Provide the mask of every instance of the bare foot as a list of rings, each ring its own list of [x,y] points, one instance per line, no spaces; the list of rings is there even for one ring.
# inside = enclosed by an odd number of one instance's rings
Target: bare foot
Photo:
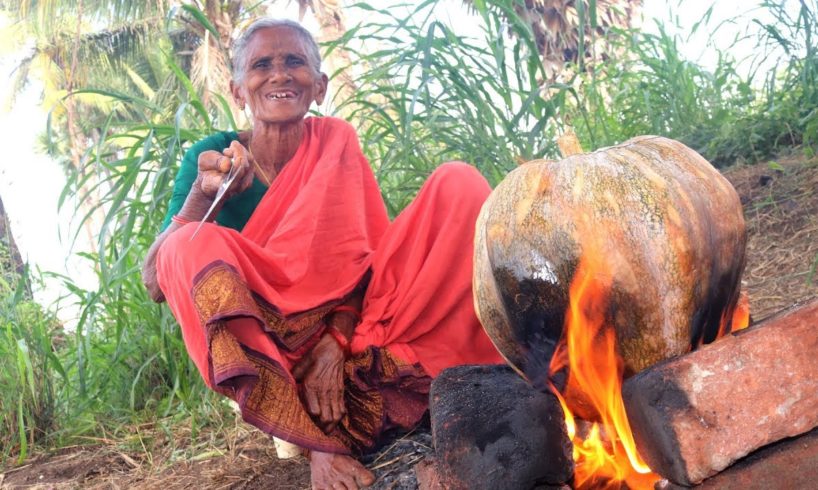
[[[337,454],[312,451],[310,456],[311,470],[311,482],[313,490],[357,490],[375,483],[375,476],[365,468],[361,463],[349,456]]]

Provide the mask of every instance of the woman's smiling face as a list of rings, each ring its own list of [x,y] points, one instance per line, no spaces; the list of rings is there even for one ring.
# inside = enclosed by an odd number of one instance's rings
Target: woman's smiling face
[[[306,44],[295,30],[286,26],[261,29],[253,35],[247,46],[246,64],[243,78],[239,83],[231,82],[231,91],[239,106],[248,105],[255,121],[268,123],[281,124],[297,122],[303,119],[313,102],[322,103],[327,89],[327,76],[316,72],[309,60]]]

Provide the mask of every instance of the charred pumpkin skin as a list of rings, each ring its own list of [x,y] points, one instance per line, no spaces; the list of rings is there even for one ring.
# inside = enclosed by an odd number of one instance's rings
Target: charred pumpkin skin
[[[626,376],[715,338],[723,315],[731,315],[738,299],[740,279],[745,263],[746,234],[742,210],[737,194],[728,181],[697,153],[675,140],[644,135],[617,146],[555,162],[534,160],[515,169],[493,191],[479,214],[475,244],[474,287],[476,310],[485,330],[509,363],[536,385],[545,384],[551,357],[562,333],[569,287],[580,257],[593,237],[599,238],[613,281],[606,317],[616,331],[619,352],[624,361]]]

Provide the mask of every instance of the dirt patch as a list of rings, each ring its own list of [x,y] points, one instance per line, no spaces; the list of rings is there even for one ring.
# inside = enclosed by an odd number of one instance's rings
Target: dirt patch
[[[156,474],[148,474],[136,481],[121,482],[119,486],[137,489],[157,489],[168,490],[202,488],[255,490],[262,489],[300,490],[309,488],[309,465],[307,460],[301,457],[285,460],[278,460],[271,440],[254,429],[252,437],[240,443],[231,453],[216,457],[197,461],[181,461]]]
[[[818,264],[818,161],[807,161],[797,158],[785,158],[769,164],[739,167],[728,170],[725,175],[738,191],[744,208],[748,231],[747,264],[742,282],[750,297],[751,312],[755,320],[759,320],[794,303],[818,296],[818,276],[815,269]]]
[[[144,490],[218,489],[243,490],[308,490],[310,486],[308,459],[301,457],[279,461],[270,438],[249,425],[240,422],[236,427],[230,428],[225,450],[213,449],[174,463],[169,463],[174,456],[159,451],[152,457],[137,453],[127,454],[108,447],[80,447],[66,448],[52,454],[40,456],[23,465],[0,474],[0,488],[4,490],[30,489],[35,490],[87,489],[94,490],[121,488]],[[427,421],[410,434],[396,434],[378,451],[363,458],[363,463],[379,478],[371,490],[410,490],[418,488],[413,466],[433,450],[430,431]]]
[[[129,455],[107,448],[92,448],[75,447],[64,448],[52,454],[38,456],[23,465],[0,474],[0,488],[11,489],[23,488],[40,490],[86,488],[91,488],[101,481],[126,475],[140,467]]]
[[[184,460],[169,462],[178,457],[161,450],[154,455],[133,452],[129,455],[107,447],[93,448],[74,447],[61,450],[56,453],[39,457],[24,465],[0,475],[0,489],[86,489],[97,490],[114,488],[170,490],[187,489],[261,489],[300,490],[309,488],[309,465],[305,457],[279,461],[269,437],[248,425],[241,423],[226,430],[230,432],[225,449],[214,448],[197,455],[183,455]]]
[[[73,447],[36,458],[19,467],[0,473],[0,489],[92,489],[123,488],[173,490],[178,489],[259,489],[300,490],[309,488],[309,466],[305,457],[278,461],[272,442],[267,436],[243,423],[227,430],[231,434],[216,439],[227,441],[224,449],[211,449],[198,454],[176,455],[161,451],[149,454],[120,452],[109,447],[99,448]],[[749,292],[753,317],[758,320],[794,303],[818,296],[818,275],[814,272],[818,261],[818,161],[807,162],[798,158],[783,158],[774,163],[732,168],[724,174],[737,189],[744,207],[748,231],[748,259],[743,285]],[[410,434],[397,437],[376,454],[365,457],[363,462],[379,477],[374,489],[407,490],[417,488],[413,466],[431,452],[431,436],[427,425]],[[176,448],[185,444],[177,440]]]

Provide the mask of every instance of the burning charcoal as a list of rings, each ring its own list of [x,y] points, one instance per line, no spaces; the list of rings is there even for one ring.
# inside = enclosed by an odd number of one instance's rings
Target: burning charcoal
[[[791,308],[751,328],[726,337],[697,351],[653,367],[627,380],[623,388],[623,397],[639,451],[653,470],[677,484],[691,485],[717,473],[756,449],[784,438],[799,435],[818,426],[818,300],[802,306]]]
[[[432,384],[430,402],[433,441],[436,457],[417,471],[421,488],[449,488],[453,489],[490,488],[530,489],[538,485],[560,485],[569,481],[573,473],[572,446],[567,435],[562,410],[555,396],[535,390],[507,366],[461,366],[445,370]]]

